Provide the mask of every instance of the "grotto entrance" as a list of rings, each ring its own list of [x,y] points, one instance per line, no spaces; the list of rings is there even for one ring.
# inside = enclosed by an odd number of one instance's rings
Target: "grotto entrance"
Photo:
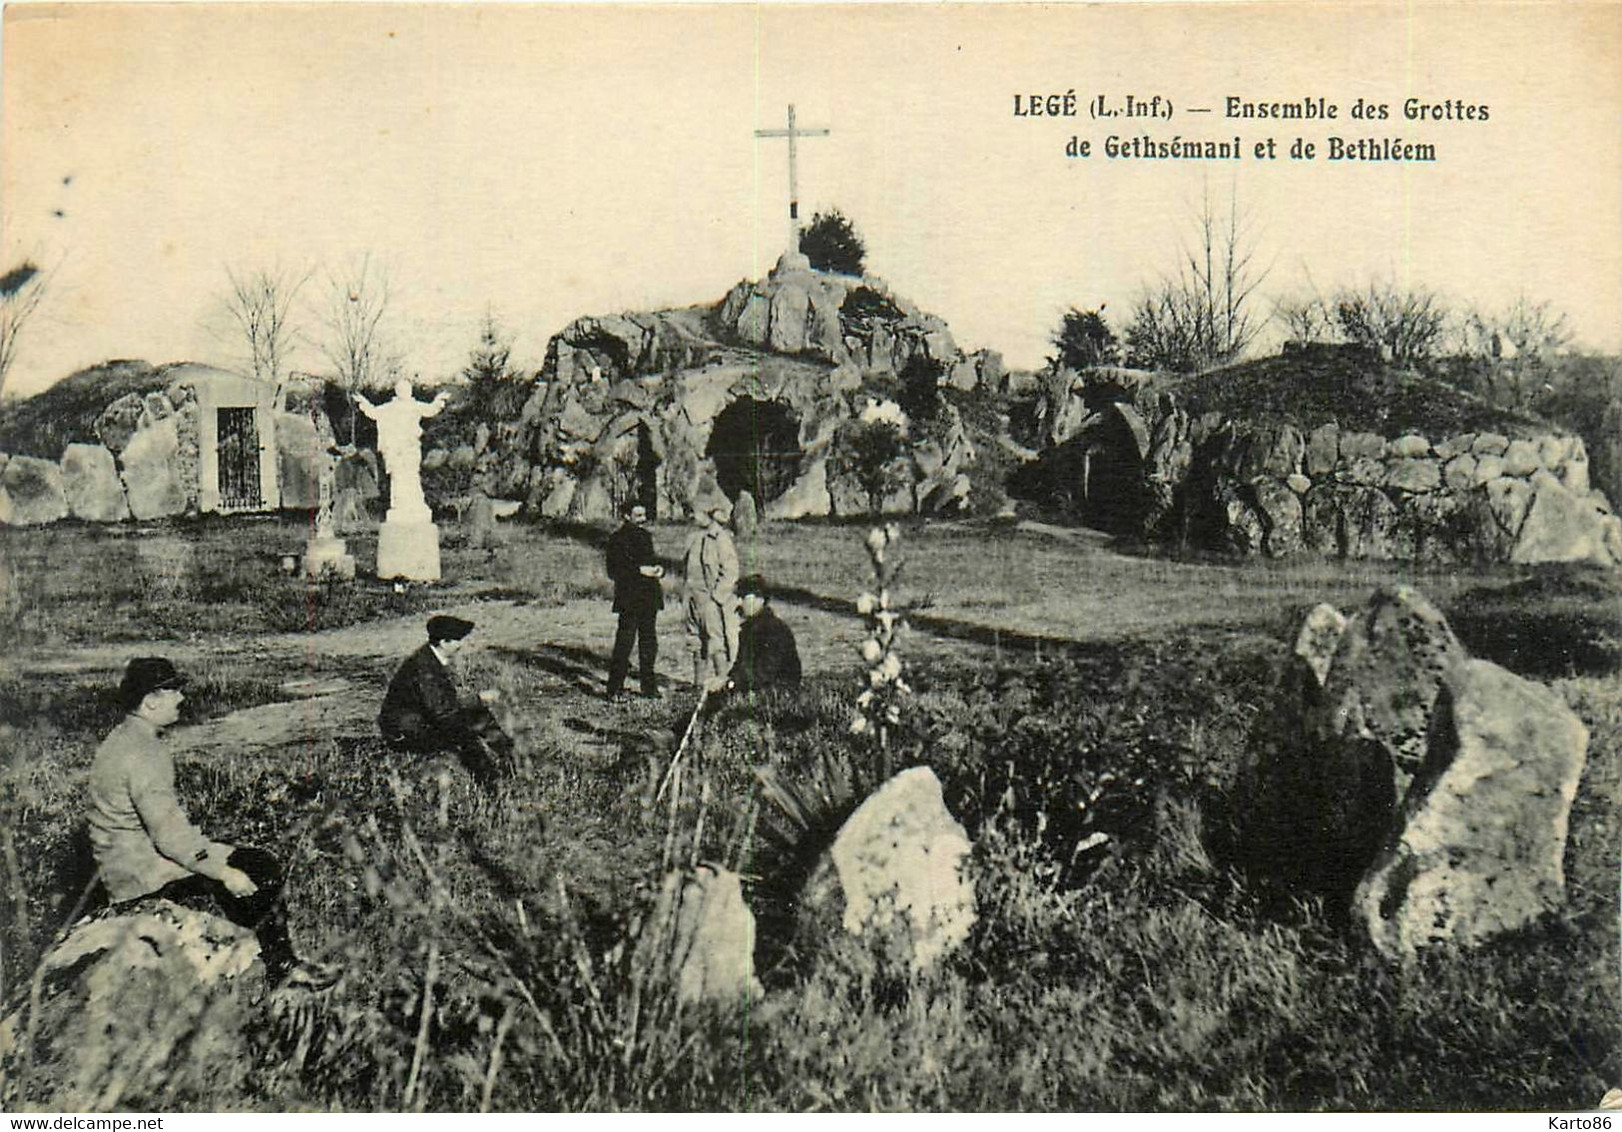
[[[798,476],[803,453],[799,443],[799,421],[787,405],[776,401],[758,401],[748,397],[742,397],[728,405],[715,420],[705,454],[715,461],[718,485],[730,499],[736,499],[740,491],[748,490],[759,505],[780,498]]]
[[[1011,493],[1057,511],[1064,519],[1115,535],[1140,535],[1149,500],[1145,476],[1144,455],[1148,445],[1147,433],[1136,413],[1120,405],[1110,405],[1106,410],[1091,417],[1077,435],[1042,454],[1038,460],[1015,471],[1010,481]]]

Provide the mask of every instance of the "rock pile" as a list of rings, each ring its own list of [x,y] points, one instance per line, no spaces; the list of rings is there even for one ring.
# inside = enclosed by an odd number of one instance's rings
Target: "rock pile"
[[[1243,845],[1252,862],[1290,884],[1346,908],[1382,953],[1401,956],[1441,940],[1470,943],[1525,924],[1557,906],[1563,892],[1562,860],[1569,810],[1585,760],[1587,730],[1556,694],[1490,663],[1469,657],[1441,614],[1416,591],[1405,587],[1376,593],[1367,607],[1348,618],[1323,605],[1306,617],[1276,702],[1257,727],[1243,786]]]
[[[625,499],[643,499],[663,518],[686,516],[696,498],[748,487],[765,519],[868,513],[869,500],[846,460],[854,422],[874,398],[863,386],[873,374],[895,374],[917,358],[938,365],[941,385],[996,388],[1004,376],[995,353],[963,354],[943,323],[890,293],[880,281],[819,273],[786,258],[765,281],[740,283],[718,307],[578,319],[552,338],[538,379],[517,420],[498,424],[491,440],[490,490],[548,518],[607,521]],[[925,437],[909,437],[886,510],[954,511],[963,507],[971,489],[967,470],[975,452],[961,418],[947,411]]]
[[[1590,483],[1588,455],[1582,438],[1553,433],[1515,437],[1489,432],[1456,434],[1434,440],[1413,431],[1392,438],[1327,423],[1306,433],[1291,424],[1242,421],[1211,412],[1194,418],[1169,395],[1146,394],[1140,386],[1134,399],[1104,404],[1075,420],[1080,395],[1067,394],[1050,404],[1043,417],[1057,445],[1044,458],[1053,470],[1039,488],[1050,499],[1067,491],[1084,520],[1099,524],[1099,508],[1088,503],[1100,484],[1112,502],[1132,509],[1129,521],[1103,522],[1103,526],[1153,538],[1186,537],[1206,549],[1281,557],[1309,551],[1337,558],[1416,560],[1435,563],[1588,561],[1608,565],[1622,563],[1622,518]]]

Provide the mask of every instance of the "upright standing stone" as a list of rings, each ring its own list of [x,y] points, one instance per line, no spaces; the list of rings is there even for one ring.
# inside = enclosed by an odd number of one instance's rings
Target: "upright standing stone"
[[[753,496],[748,490],[741,491],[733,505],[732,525],[736,541],[742,550],[746,542],[751,542],[758,537],[759,515]]]
[[[89,521],[113,522],[129,519],[130,513],[113,454],[100,444],[73,443],[66,446],[61,461],[62,478],[69,507],[75,517]]]
[[[851,815],[808,882],[801,901],[802,912],[814,919],[837,909],[844,931],[853,936],[899,934],[912,970],[925,970],[964,942],[976,919],[974,890],[961,865],[972,848],[964,830],[945,807],[940,783],[930,768],[921,766],[903,771],[886,782]]]
[[[390,505],[379,530],[378,575],[380,579],[401,578],[423,581],[440,579],[439,533],[423,495],[420,477],[421,459],[421,420],[438,414],[448,399],[443,391],[431,402],[419,402],[413,397],[411,382],[402,379],[395,387],[395,397],[381,406],[374,405],[361,394],[354,395],[360,411],[378,424],[378,446],[390,478]]]
[[[761,995],[761,987],[754,973],[755,921],[743,898],[739,874],[703,865],[691,872],[677,871],[666,875],[653,912],[637,941],[635,957],[639,967],[671,983],[680,1002],[737,1002]]]

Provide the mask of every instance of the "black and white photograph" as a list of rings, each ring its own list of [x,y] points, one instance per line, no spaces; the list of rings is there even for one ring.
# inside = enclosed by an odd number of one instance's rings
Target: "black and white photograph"
[[[1622,1097],[1622,3],[1494,3],[52,3],[4,5],[0,89],[0,1110],[16,1114],[979,1113],[1522,1113],[1537,1128],[1606,1129]]]

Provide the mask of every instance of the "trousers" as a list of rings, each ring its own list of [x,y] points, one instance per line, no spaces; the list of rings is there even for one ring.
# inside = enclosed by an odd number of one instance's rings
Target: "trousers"
[[[730,596],[724,601],[697,594],[688,601],[689,626],[698,635],[701,664],[704,676],[724,676],[729,673],[738,648],[739,618],[735,605]]]
[[[219,880],[196,874],[170,882],[157,891],[156,896],[196,910],[220,914],[233,923],[253,931],[260,943],[261,957],[272,982],[279,982],[297,963],[288,929],[285,906],[281,898],[284,881],[283,869],[273,855],[261,849],[237,847],[227,859],[227,864],[245,873],[257,886],[257,892],[245,897],[233,896]]]
[[[620,611],[608,676],[607,691],[609,695],[616,695],[622,690],[628,673],[632,646],[639,643],[640,682],[644,693],[651,695],[657,692],[657,678],[655,670],[657,656],[656,609],[651,606],[647,608],[625,609]]]

